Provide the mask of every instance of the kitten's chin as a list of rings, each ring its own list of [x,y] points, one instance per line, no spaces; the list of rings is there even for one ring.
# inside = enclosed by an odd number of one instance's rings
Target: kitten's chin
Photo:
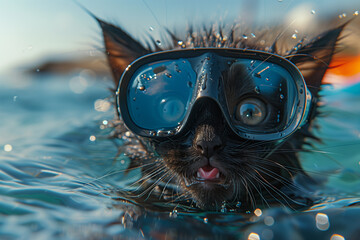
[[[208,180],[202,179],[197,178],[189,179],[184,178],[184,183],[186,191],[190,194],[192,199],[196,202],[197,206],[205,210],[214,211],[220,210],[223,202],[233,199],[233,192],[231,186],[231,181],[226,181],[225,178],[221,178]]]

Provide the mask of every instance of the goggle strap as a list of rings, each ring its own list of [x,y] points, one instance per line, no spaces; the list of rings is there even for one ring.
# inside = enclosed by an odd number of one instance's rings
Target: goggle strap
[[[300,124],[299,127],[301,127],[308,123],[308,120],[312,118],[314,115],[314,108],[316,105],[317,100],[316,98],[312,96],[311,92],[307,89],[306,103],[306,107],[304,115]]]

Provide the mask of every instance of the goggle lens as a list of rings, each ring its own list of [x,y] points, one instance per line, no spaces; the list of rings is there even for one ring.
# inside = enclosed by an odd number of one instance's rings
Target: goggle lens
[[[187,60],[183,59],[167,60],[145,65],[139,68],[133,76],[128,85],[128,107],[130,115],[135,124],[142,128],[150,130],[167,129],[175,128],[184,118],[190,101],[193,94],[193,90],[196,82],[196,74]]]

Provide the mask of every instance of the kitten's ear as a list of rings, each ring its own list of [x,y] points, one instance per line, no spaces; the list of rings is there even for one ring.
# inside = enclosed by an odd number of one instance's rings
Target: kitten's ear
[[[117,87],[121,76],[123,72],[130,63],[136,59],[151,52],[150,50],[145,48],[142,44],[132,38],[130,35],[120,28],[113,25],[105,22],[95,17],[102,29],[105,47],[107,56],[112,72],[114,81]]]
[[[295,64],[299,69],[303,75],[307,85],[313,96],[317,96],[319,91],[322,80],[335,52],[339,39],[339,37],[346,24],[339,27],[328,31],[320,35],[313,40],[309,43],[290,53],[289,60]]]

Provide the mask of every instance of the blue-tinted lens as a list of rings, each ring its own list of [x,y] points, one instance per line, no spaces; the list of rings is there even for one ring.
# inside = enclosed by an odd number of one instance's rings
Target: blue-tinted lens
[[[237,129],[249,132],[274,133],[282,131],[288,127],[295,117],[296,109],[299,99],[296,83],[290,73],[283,67],[275,63],[258,60],[244,59],[239,59],[233,64],[237,64],[237,67],[242,69],[243,79],[238,80],[243,82],[236,91],[240,91],[237,95],[243,100],[238,104],[246,103],[247,97],[260,99],[264,106],[260,113],[262,117],[263,121],[253,125],[246,124],[246,121],[239,121],[235,120],[233,124]],[[256,116],[248,118],[251,120],[256,122]],[[241,109],[253,105],[249,105],[240,106]],[[234,78],[239,76],[230,76]]]
[[[193,90],[196,82],[196,74],[188,60],[181,59],[176,60],[167,60],[144,65],[138,69],[131,79],[128,86],[127,102],[130,115],[135,124],[144,129],[152,130],[167,129],[175,128],[185,117],[188,106],[193,94]]]

